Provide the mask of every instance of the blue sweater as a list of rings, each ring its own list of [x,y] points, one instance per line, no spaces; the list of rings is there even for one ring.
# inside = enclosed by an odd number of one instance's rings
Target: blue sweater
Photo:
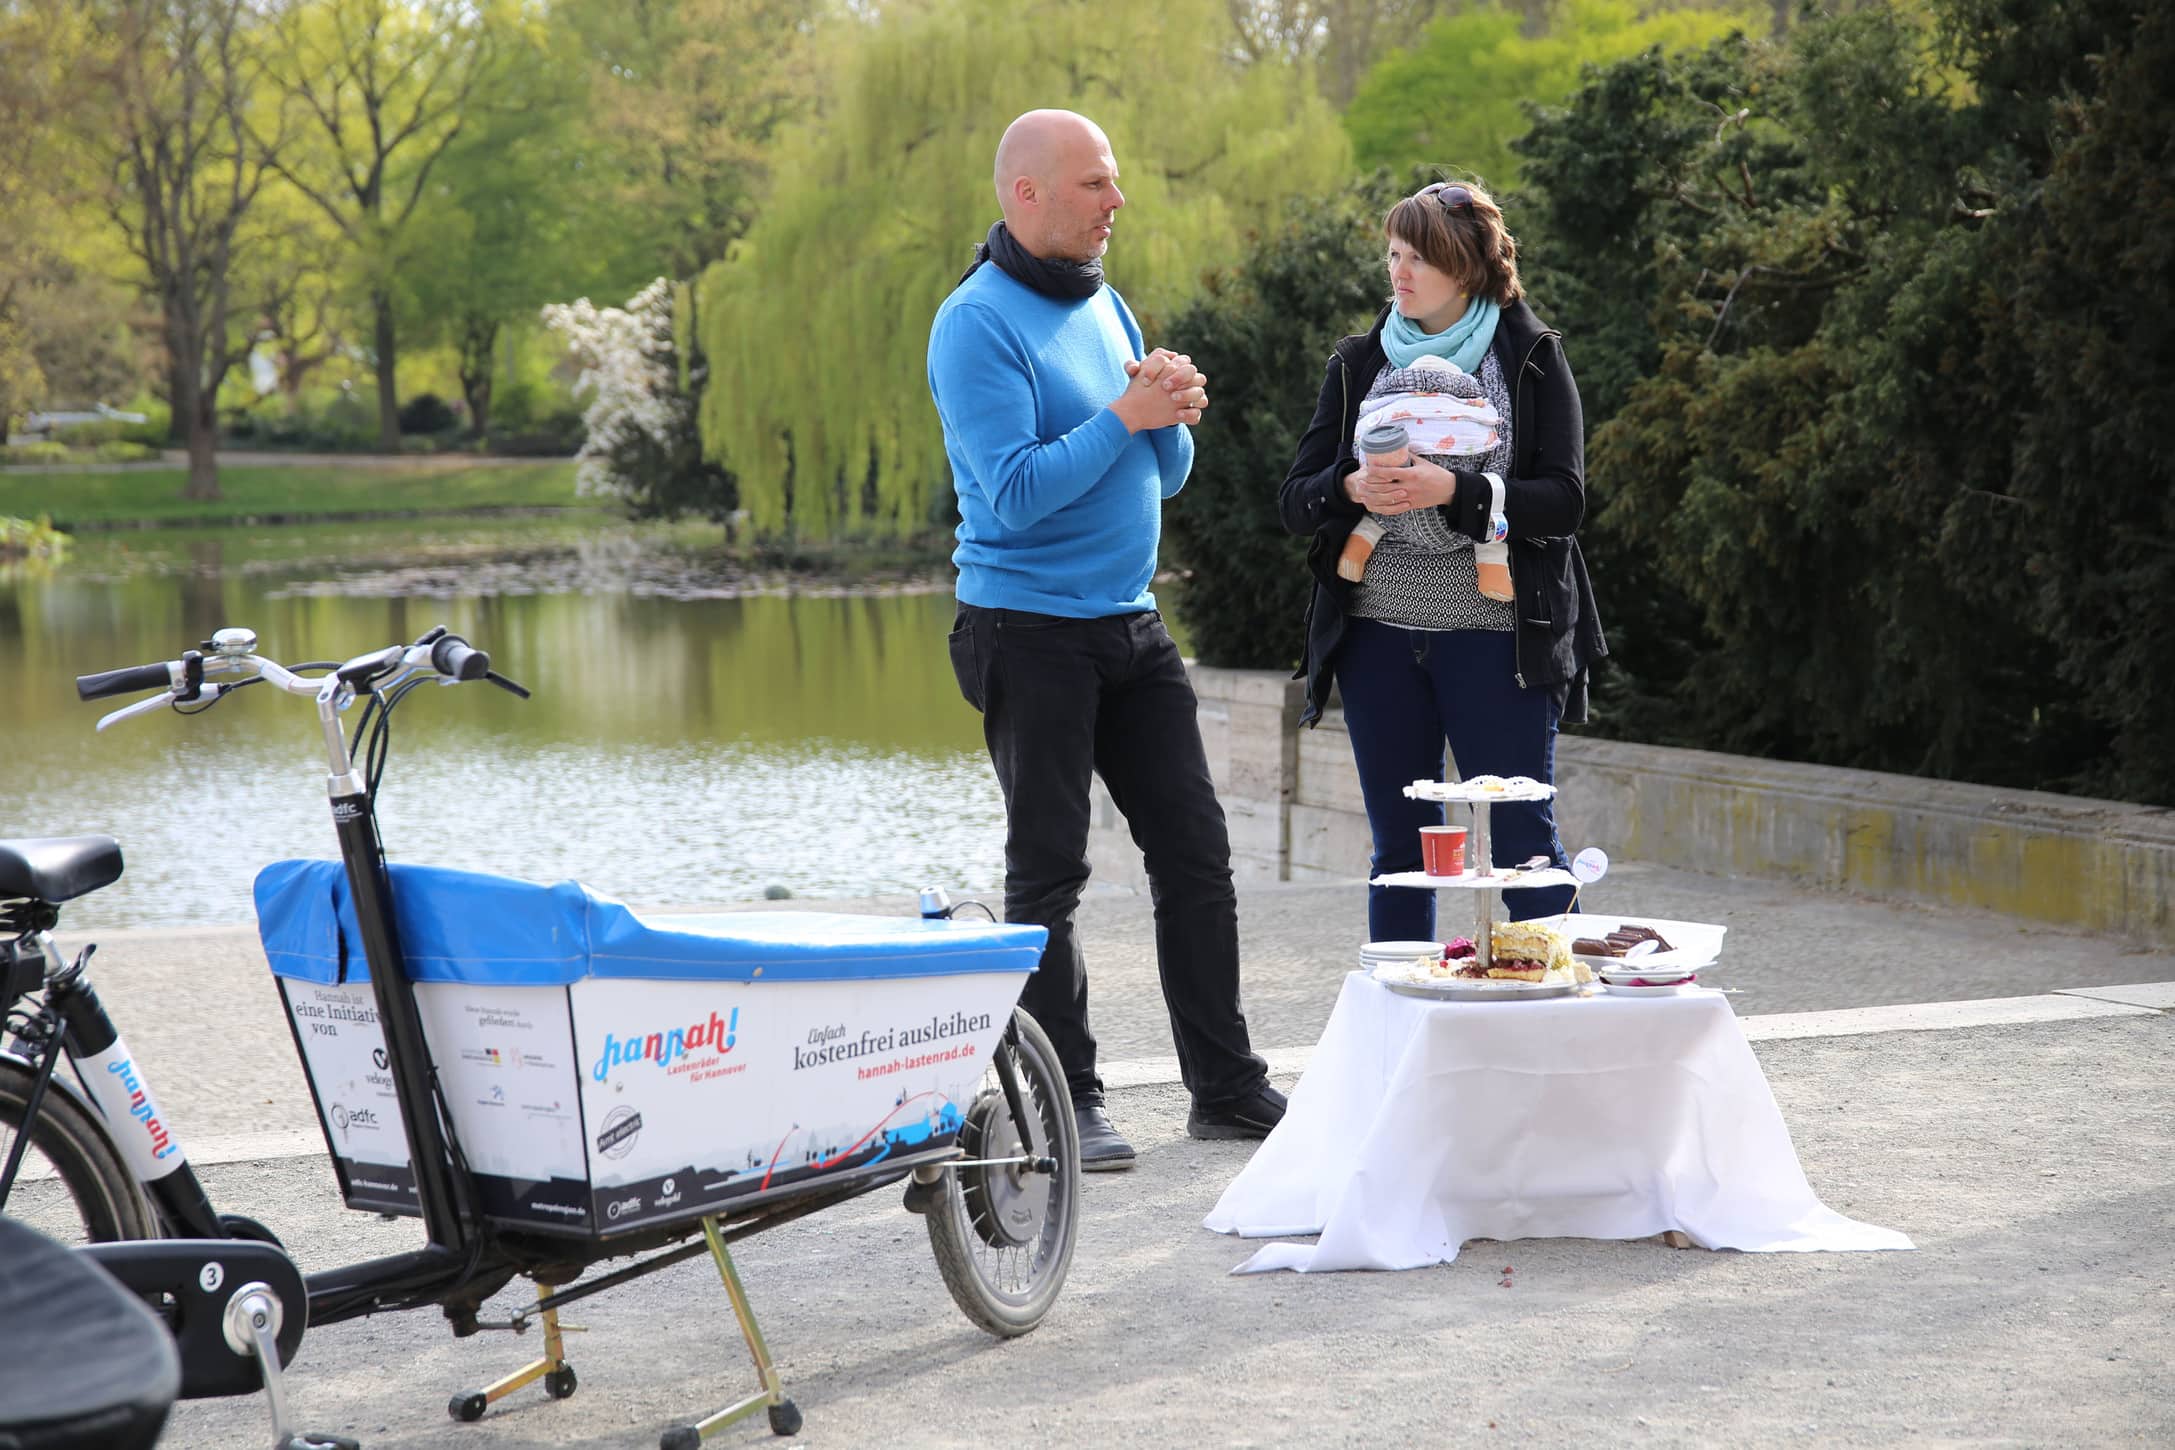
[[[1082,618],[1146,611],[1156,606],[1149,588],[1157,559],[1161,500],[1177,494],[1190,470],[1194,451],[1190,431],[1181,424],[1131,435],[1109,406],[1128,383],[1123,364],[1143,354],[1139,325],[1117,293],[1107,285],[1089,299],[1072,303],[1042,296],[989,263],[980,267],[941,304],[932,328],[927,373],[945,436],[962,518],[957,534],[958,597],[963,603]]]

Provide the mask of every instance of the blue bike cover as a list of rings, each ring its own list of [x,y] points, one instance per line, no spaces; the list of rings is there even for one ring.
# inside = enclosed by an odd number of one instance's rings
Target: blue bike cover
[[[510,878],[434,867],[395,864],[388,867],[401,952],[412,980],[483,985],[567,985],[585,977],[671,980],[812,981],[1034,971],[1047,934],[1042,926],[800,911],[766,911],[645,917],[572,881],[547,887]],[[254,890],[262,944],[275,975],[321,983],[368,981],[369,973],[344,866],[336,861],[288,859],[262,869]]]

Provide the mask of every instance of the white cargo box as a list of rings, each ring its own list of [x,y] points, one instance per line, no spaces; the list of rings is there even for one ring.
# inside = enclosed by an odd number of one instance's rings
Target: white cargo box
[[[1046,937],[1042,927],[792,911],[645,917],[570,882],[551,886],[427,867],[390,867],[399,939],[458,1141],[492,1219],[526,1229],[603,1236],[727,1209],[952,1142]],[[357,1208],[418,1213],[414,1174],[344,870],[336,861],[285,861],[266,868],[255,883],[260,927],[347,1202]]]

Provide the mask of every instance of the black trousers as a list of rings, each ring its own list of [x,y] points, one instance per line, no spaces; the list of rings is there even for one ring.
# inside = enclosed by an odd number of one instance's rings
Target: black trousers
[[[983,715],[986,744],[1007,806],[1005,919],[1045,926],[1049,941],[1020,1001],[1050,1035],[1077,1104],[1100,1103],[1103,1092],[1088,1011],[1086,967],[1072,918],[1087,880],[1091,774],[1102,777],[1142,853],[1151,889],[1160,977],[1184,1083],[1198,1104],[1217,1104],[1246,1096],[1266,1084],[1265,1063],[1253,1055],[1240,1002],[1237,929],[1226,823],[1212,785],[1198,724],[1196,698],[1169,632],[1154,612],[1081,619],[961,605],[948,645],[962,694]]]

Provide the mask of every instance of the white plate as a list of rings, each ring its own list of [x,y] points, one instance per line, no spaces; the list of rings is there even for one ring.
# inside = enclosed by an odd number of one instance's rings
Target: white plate
[[[1627,983],[1617,983],[1604,980],[1601,984],[1603,991],[1611,995],[1632,996],[1677,996],[1704,990],[1694,981],[1665,985],[1634,986]]]
[[[1370,974],[1386,988],[1404,995],[1435,1000],[1460,1001],[1488,1001],[1531,1000],[1568,996],[1578,992],[1580,984],[1569,982],[1548,982],[1536,983],[1501,979],[1419,978],[1408,975],[1402,968],[1381,967]]]
[[[1667,963],[1654,965],[1651,956],[1632,962],[1609,958],[1581,959],[1589,962],[1595,975],[1608,980],[1656,979],[1674,982],[1716,965],[1711,963],[1700,966],[1674,965]]]
[[[1602,986],[1612,988],[1633,988],[1639,990],[1661,990],[1687,985],[1696,985],[1696,978],[1690,974],[1683,977],[1624,977],[1620,978],[1602,977],[1597,979]]]
[[[1402,791],[1409,798],[1431,801],[1465,803],[1488,803],[1548,800],[1556,794],[1556,787],[1524,777],[1503,778],[1490,776],[1477,776],[1468,780],[1453,782],[1416,780]]]
[[[1453,876],[1434,876],[1421,872],[1393,873],[1370,879],[1370,885],[1434,889],[1505,890],[1579,885],[1577,878],[1566,871],[1551,867],[1525,871],[1499,866],[1492,874],[1484,875],[1471,871]]]
[[[1724,925],[1650,918],[1622,917],[1594,914],[1579,914],[1546,918],[1546,923],[1563,931],[1571,939],[1605,936],[1611,930],[1629,926],[1644,926],[1657,930],[1671,945],[1671,950],[1653,952],[1634,960],[1580,954],[1580,958],[1596,970],[1621,971],[1635,966],[1647,969],[1701,969],[1718,962],[1727,929]]]
[[[1446,943],[1439,941],[1385,941],[1365,943],[1360,950],[1360,958],[1381,961],[1407,960],[1424,956],[1440,958]]]

